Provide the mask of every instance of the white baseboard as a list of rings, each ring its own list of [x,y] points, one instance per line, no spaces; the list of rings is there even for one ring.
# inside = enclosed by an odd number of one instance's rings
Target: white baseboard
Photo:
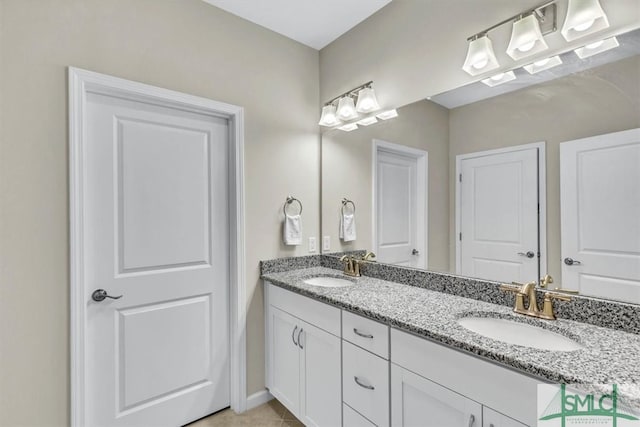
[[[274,398],[273,397],[267,389],[260,391],[255,393],[247,397],[246,410],[250,410],[267,402]]]

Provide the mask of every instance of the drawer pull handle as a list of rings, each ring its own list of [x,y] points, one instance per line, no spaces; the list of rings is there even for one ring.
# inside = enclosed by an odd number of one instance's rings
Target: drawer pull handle
[[[361,332],[356,329],[358,328],[354,328],[353,330],[355,334],[364,338],[374,339],[373,335],[369,334],[366,334]]]
[[[370,385],[364,384],[361,382],[357,376],[354,376],[355,383],[362,387],[366,389],[373,390],[375,389],[375,387]]]
[[[472,414],[471,413],[469,420],[469,422],[468,427],[472,427],[474,425],[475,421],[475,416]]]
[[[292,340],[295,346],[298,346],[298,344],[295,339],[295,334],[298,327],[297,324],[292,332]]]
[[[298,347],[299,345],[300,349],[304,349],[304,347],[302,345],[301,339],[301,335],[303,331],[303,328],[301,328],[298,334],[297,341],[298,339]]]

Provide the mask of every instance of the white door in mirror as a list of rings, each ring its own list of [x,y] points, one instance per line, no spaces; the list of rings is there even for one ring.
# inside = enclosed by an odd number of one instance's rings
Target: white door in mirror
[[[514,148],[459,156],[459,190],[459,231],[458,235],[459,261],[456,272],[462,275],[506,282],[517,281],[526,282],[538,279],[538,148]]]
[[[567,142],[560,144],[561,202],[562,287],[579,290],[581,294],[636,303],[640,303],[640,128],[619,132]]]

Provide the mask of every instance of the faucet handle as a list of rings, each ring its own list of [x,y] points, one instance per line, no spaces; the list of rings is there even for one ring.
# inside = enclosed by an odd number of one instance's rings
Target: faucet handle
[[[545,276],[540,279],[540,287],[543,288],[547,288],[549,284],[553,283],[554,281],[552,277],[548,274],[545,275]]]
[[[569,295],[563,294],[558,292],[548,291],[544,293],[543,309],[539,316],[544,319],[551,320],[557,319],[554,312],[553,301],[554,300],[569,301],[573,298]]]
[[[369,251],[368,250],[362,258],[363,261],[370,261],[370,259],[375,258],[376,258],[376,256],[373,252]]]

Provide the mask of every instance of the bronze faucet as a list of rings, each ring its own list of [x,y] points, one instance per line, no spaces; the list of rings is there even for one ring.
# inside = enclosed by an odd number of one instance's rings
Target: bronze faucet
[[[536,289],[537,283],[533,281],[525,284],[514,282],[511,284],[503,284],[499,286],[501,290],[515,294],[515,305],[513,311],[517,313],[529,316],[548,320],[552,320],[556,319],[553,307],[553,300],[571,301],[571,296],[559,292],[545,291],[542,310],[539,309],[536,296]],[[545,286],[553,282],[551,276],[546,276],[543,282]],[[528,299],[528,308],[524,307],[524,299],[525,295]]]

